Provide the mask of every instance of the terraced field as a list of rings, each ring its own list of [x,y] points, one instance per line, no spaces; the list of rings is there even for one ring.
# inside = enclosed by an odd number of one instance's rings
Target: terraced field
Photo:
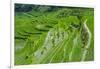
[[[82,8],[68,7],[50,6],[38,6],[38,7],[34,9],[35,6],[32,5],[32,9],[28,11],[21,11],[19,12],[15,10],[15,44],[14,48],[15,52],[15,65],[21,65],[36,64],[40,64],[57,63],[73,62],[84,61],[93,61],[94,59],[94,9],[92,8]],[[19,4],[15,4],[15,8],[17,5]],[[27,3],[26,5],[28,5]],[[22,6],[21,4],[20,6]]]

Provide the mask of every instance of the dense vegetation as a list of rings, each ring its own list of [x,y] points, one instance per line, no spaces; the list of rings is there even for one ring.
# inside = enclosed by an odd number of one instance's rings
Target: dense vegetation
[[[55,6],[37,5],[19,4],[15,4],[15,43],[15,65],[21,65],[32,64],[36,64],[55,63],[70,62],[83,61],[90,61],[94,59],[94,9],[92,8],[68,7]]]

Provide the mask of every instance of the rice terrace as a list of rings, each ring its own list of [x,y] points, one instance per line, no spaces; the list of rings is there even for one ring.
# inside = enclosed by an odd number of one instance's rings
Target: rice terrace
[[[92,8],[78,7],[60,6],[44,5],[26,4],[17,4],[16,2],[14,13],[15,11],[14,20],[15,20],[14,23],[14,64],[17,65],[24,65],[37,64],[41,64],[58,63],[77,62],[92,61],[94,60],[94,9]]]

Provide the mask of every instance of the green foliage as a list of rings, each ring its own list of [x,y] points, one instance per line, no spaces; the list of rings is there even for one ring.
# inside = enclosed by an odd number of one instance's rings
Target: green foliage
[[[42,6],[34,5],[32,10],[27,12],[16,12],[15,19],[15,47],[14,45],[15,53],[15,65],[19,65],[36,64],[55,63],[69,62],[84,61],[89,61],[94,60],[94,51],[93,53],[94,47],[94,25],[93,18],[94,20],[93,9],[91,8],[72,8],[62,7]],[[81,33],[87,33],[88,36],[90,36],[86,38],[86,46],[82,46],[84,45],[83,42],[82,37],[86,36]],[[86,31],[90,30],[89,31],[89,32]],[[56,10],[53,9],[55,8]],[[86,47],[89,46],[88,48]],[[26,4],[25,6],[27,6]],[[86,24],[86,28],[85,26]],[[50,11],[51,10],[53,11]],[[86,32],[83,32],[84,31]]]
[[[57,18],[67,17],[72,14],[72,10],[70,9],[62,9],[60,10],[59,10],[56,16],[59,17]]]

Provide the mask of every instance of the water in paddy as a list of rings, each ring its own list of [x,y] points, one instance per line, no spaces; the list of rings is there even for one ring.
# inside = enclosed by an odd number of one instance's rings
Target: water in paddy
[[[22,50],[24,47],[25,41],[24,40],[20,40],[16,39],[15,42],[15,52],[19,50]]]

